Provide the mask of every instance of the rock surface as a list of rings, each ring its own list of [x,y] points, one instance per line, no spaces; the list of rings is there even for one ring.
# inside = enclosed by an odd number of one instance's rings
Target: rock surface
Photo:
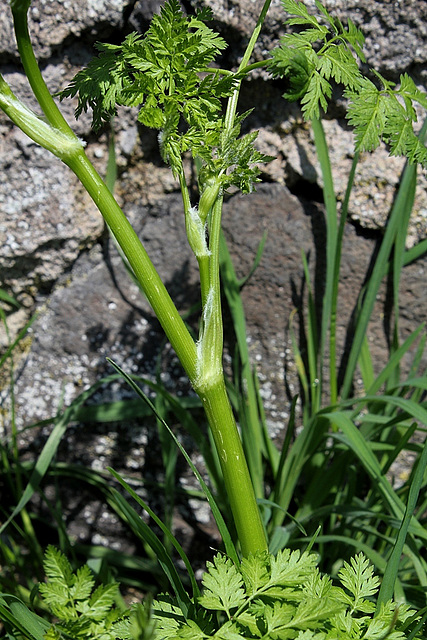
[[[0,168],[6,179],[0,182],[1,285],[18,298],[24,309],[8,317],[15,334],[35,308],[44,309],[33,329],[33,342],[23,366],[18,389],[26,421],[45,417],[54,410],[61,384],[65,383],[67,403],[84,386],[106,371],[106,353],[129,365],[131,370],[153,371],[159,337],[151,312],[122,274],[119,257],[109,254],[109,243],[98,211],[62,163],[31,143],[0,114]],[[285,332],[301,281],[300,249],[311,250],[316,265],[321,252],[322,207],[314,201],[319,199],[321,179],[310,130],[302,121],[297,108],[283,103],[281,83],[268,81],[261,72],[243,86],[241,110],[256,106],[246,126],[260,129],[259,144],[263,151],[278,157],[265,168],[264,179],[276,184],[265,184],[249,199],[231,198],[224,223],[238,270],[247,271],[263,229],[269,229],[269,239],[262,265],[244,291],[251,347],[272,396],[271,415],[281,414],[281,426],[286,414],[283,398],[283,359],[290,345]],[[146,242],[148,251],[183,309],[198,299],[195,263],[186,245],[176,183],[158,155],[156,134],[137,127],[133,111],[126,110],[115,123],[119,178],[115,192]],[[96,40],[114,40],[135,28],[144,29],[160,1],[68,2],[38,0],[31,5],[30,26],[45,78],[52,91],[58,91],[89,58]],[[426,2],[380,2],[327,0],[326,5],[342,18],[348,15],[365,31],[367,58],[380,72],[397,81],[399,74],[409,70],[419,85],[427,83],[426,61],[427,57]],[[350,313],[354,300],[355,281],[361,282],[376,238],[380,237],[404,164],[398,159],[387,159],[385,149],[363,156],[350,205],[351,224],[346,228],[346,260],[343,266],[343,319]],[[231,66],[237,65],[262,3],[243,0],[205,0],[214,12],[215,26],[230,42],[228,57]],[[342,106],[338,99],[333,111],[334,118],[325,121],[338,197],[342,199],[352,158],[352,137],[343,120]],[[34,101],[19,66],[7,0],[0,0],[1,55],[2,71],[17,94],[34,107]],[[426,262],[419,262],[404,270],[403,334],[424,319],[426,311],[423,283]],[[102,174],[106,170],[108,130],[94,137],[88,115],[75,124],[75,131],[88,142],[88,153]],[[274,0],[254,57],[260,59],[282,32],[282,10],[279,2]],[[421,175],[408,243],[413,244],[425,236],[427,215],[426,181]],[[386,349],[379,300],[378,321],[372,329],[373,342],[379,347],[378,362],[385,357]],[[61,106],[71,122],[73,104],[68,101]],[[202,4],[197,0],[185,3],[188,10]],[[286,189],[305,197],[300,202]]]

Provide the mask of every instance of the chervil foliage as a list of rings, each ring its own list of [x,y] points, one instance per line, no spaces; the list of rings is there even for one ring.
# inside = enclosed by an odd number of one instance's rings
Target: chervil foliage
[[[366,613],[371,613],[375,610],[372,602],[366,599],[374,596],[378,589],[380,583],[378,577],[373,574],[373,569],[366,558],[361,554],[351,559],[351,565],[344,561],[344,567],[340,570],[339,575],[342,584],[348,591],[351,595],[348,596],[348,602],[352,604],[352,611],[362,611]]]
[[[383,139],[389,145],[391,155],[406,156],[410,162],[418,162],[427,168],[427,149],[414,132],[413,123],[417,121],[414,102],[427,109],[427,95],[420,91],[410,77],[406,74],[401,75],[399,88],[376,73],[376,75],[382,85],[379,89],[371,80],[364,78],[358,90],[347,90],[346,95],[349,99],[348,118],[350,123],[355,127],[356,143],[356,149],[369,151],[375,149]]]
[[[242,117],[236,119],[236,126],[224,136],[224,119],[221,99],[230,96],[238,80],[233,74],[210,66],[226,46],[226,42],[203,22],[212,16],[207,8],[193,16],[184,16],[177,0],[168,0],[159,14],[154,16],[147,32],[142,36],[135,33],[129,34],[121,45],[96,44],[100,54],[75,76],[70,85],[60,94],[61,98],[78,96],[77,117],[90,108],[93,113],[93,126],[96,130],[115,113],[118,105],[139,106],[138,120],[145,125],[159,130],[159,140],[162,157],[170,164],[175,176],[182,172],[182,155],[188,151],[202,159],[212,173],[220,174],[223,188],[233,185],[245,192],[251,191],[260,171],[253,165],[270,159],[254,149],[255,132],[238,140]]]
[[[334,586],[330,578],[319,573],[315,555],[297,551],[283,550],[277,556],[261,553],[244,558],[239,568],[226,556],[218,555],[208,565],[203,580],[204,593],[197,599],[193,613],[185,619],[172,599],[166,596],[153,603],[154,615],[158,622],[156,638],[164,640],[175,639],[200,640],[210,638],[225,640],[251,639],[278,640],[294,639],[301,640],[402,640],[406,637],[404,629],[405,623],[414,614],[404,605],[397,606],[390,601],[373,617],[375,606],[372,600],[378,589],[379,580],[373,575],[372,568],[361,553],[340,571],[341,586]]]
[[[415,134],[413,125],[417,120],[414,104],[417,103],[427,110],[427,95],[418,89],[411,78],[405,74],[401,76],[399,89],[372,70],[381,86],[377,87],[372,81],[361,74],[357,60],[365,61],[362,49],[364,42],[363,34],[349,18],[346,25],[336,18],[331,17],[325,7],[318,0],[314,1],[319,15],[311,15],[304,4],[296,0],[282,0],[283,9],[291,16],[285,21],[285,25],[301,27],[301,32],[286,34],[281,40],[281,45],[273,50],[269,69],[274,77],[285,77],[289,85],[283,96],[289,100],[300,100],[305,119],[319,118],[321,109],[326,112],[332,92],[332,81],[343,86],[349,102],[347,118],[355,128],[356,151],[372,151],[383,141],[389,145],[391,155],[406,156],[410,162],[418,162],[427,168],[427,149]]]
[[[39,585],[39,591],[50,611],[60,621],[51,627],[46,636],[46,640],[59,640],[66,637],[106,640],[126,640],[132,638],[129,611],[119,611],[115,606],[118,589],[117,584],[100,585],[94,590],[95,580],[89,568],[86,564],[74,573],[65,555],[50,545],[45,552],[44,566],[47,582]]]
[[[306,118],[319,117],[320,109],[327,110],[327,100],[331,97],[332,89],[331,80],[353,89],[358,87],[362,78],[354,54],[364,62],[362,47],[364,43],[364,36],[349,18],[346,26],[337,19],[332,18],[322,4],[316,0],[316,6],[320,13],[319,17],[310,14],[304,4],[295,0],[282,0],[282,4],[286,12],[292,16],[284,22],[290,26],[306,27],[297,33],[287,33],[281,40],[281,45],[274,50],[270,67],[273,77],[287,76],[289,83],[289,88],[283,96],[290,100],[301,99],[303,113]]]
[[[115,113],[117,105],[140,106],[139,120],[147,126],[160,129],[171,128],[171,121],[182,115],[191,126],[201,121],[205,122],[220,109],[219,98],[229,94],[232,82],[229,77],[223,77],[208,66],[226,46],[226,42],[203,23],[202,19],[210,17],[206,11],[194,17],[187,17],[183,15],[177,0],[170,0],[162,8],[160,15],[155,15],[146,34],[142,36],[135,33],[129,34],[121,45],[103,44],[98,43],[96,47],[101,53],[76,75],[70,85],[61,94],[61,98],[78,95],[77,117],[89,108],[93,109],[93,125],[95,130]],[[173,122],[173,130],[177,131],[177,122]],[[201,78],[200,73],[207,73],[207,77]]]

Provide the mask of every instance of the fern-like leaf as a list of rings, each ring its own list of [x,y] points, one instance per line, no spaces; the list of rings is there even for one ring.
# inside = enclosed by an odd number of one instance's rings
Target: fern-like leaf
[[[245,600],[245,593],[242,576],[230,559],[221,555],[216,555],[213,563],[207,563],[208,570],[203,577],[204,594],[199,598],[199,604],[208,609],[224,611],[230,619],[231,611],[239,607]]]
[[[101,640],[132,640],[131,627],[128,610],[121,611],[115,608],[115,604],[118,588],[115,583],[101,585],[94,590],[95,580],[88,566],[83,566],[74,573],[69,562],[61,552],[53,547],[49,547],[45,553],[44,566],[47,582],[39,586],[39,591],[50,611],[59,621],[59,626],[53,625],[47,633],[46,640],[61,640],[64,632],[67,637],[78,639],[97,638]]]
[[[361,610],[366,611],[366,599],[375,595],[378,590],[379,585],[379,581],[378,577],[374,575],[372,567],[367,559],[362,554],[358,554],[356,557],[352,558],[350,564],[345,562],[343,567],[338,574],[342,585],[349,591],[353,598],[352,607],[353,611]]]
[[[389,145],[391,155],[404,156],[412,163],[417,162],[427,168],[427,148],[415,133],[413,124],[417,120],[414,103],[420,104],[423,108],[427,108],[427,95],[420,91],[406,74],[400,77],[400,87],[396,88],[394,84],[385,80],[379,73],[375,74],[382,86],[378,88],[370,79],[364,79],[356,90],[348,90],[345,95],[350,99],[347,117],[349,121],[355,128],[356,150],[361,151],[372,151],[383,141]]]
[[[355,91],[347,91],[346,95],[350,100],[347,116],[348,121],[355,128],[356,150],[365,151],[371,151],[378,147],[391,109],[395,108],[395,104],[391,103],[389,95],[381,92],[370,79],[364,78],[357,92]]]
[[[361,75],[355,57],[364,60],[362,49],[364,38],[360,30],[349,20],[345,26],[340,20],[332,18],[324,6],[317,0],[315,4],[319,12],[319,17],[310,14],[304,3],[293,0],[282,0],[282,4],[286,12],[292,16],[286,19],[285,24],[291,26],[297,25],[307,27],[298,33],[288,33],[281,40],[280,46],[273,50],[270,68],[273,77],[285,77],[289,84],[289,89],[284,93],[284,97],[289,100],[300,99],[305,119],[318,118],[322,108],[325,112],[332,92],[330,79],[349,88],[355,88],[360,84]]]
[[[268,583],[270,578],[268,568],[268,561],[266,553],[259,553],[255,554],[250,554],[248,558],[243,558],[241,565],[241,572],[245,583],[247,595],[254,595]]]
[[[46,550],[44,558],[44,564],[43,564],[47,579],[53,582],[57,582],[63,584],[64,586],[71,587],[74,581],[71,565],[65,556],[57,549],[51,545],[49,545]]]

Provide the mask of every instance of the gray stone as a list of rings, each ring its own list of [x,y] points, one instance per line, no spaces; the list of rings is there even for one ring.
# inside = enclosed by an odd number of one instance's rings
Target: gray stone
[[[112,34],[113,30],[123,28],[124,24],[124,15],[134,3],[130,0],[33,0],[29,12],[29,24],[32,40],[37,58],[47,58],[70,38],[76,39],[83,38],[95,39],[102,35]],[[18,56],[14,35],[12,19],[8,0],[0,0],[0,26],[2,37],[0,44],[0,55]]]
[[[45,313],[34,328],[33,350],[27,358],[26,368],[35,375],[52,361],[52,393],[42,392],[35,382],[27,387],[43,408],[33,415],[49,414],[56,396],[59,370],[69,381],[67,400],[75,393],[73,378],[88,384],[94,378],[83,372],[87,364],[94,374],[105,371],[104,355],[126,334],[114,325],[115,311],[108,303],[122,307],[110,279],[100,252],[104,245],[104,225],[95,207],[69,171],[60,162],[32,143],[0,113],[0,169],[6,178],[0,181],[0,220],[1,266],[0,286],[6,287],[24,306],[26,313],[20,311],[8,318],[16,333],[34,309],[46,305]],[[289,232],[284,221],[289,214],[268,221],[264,216],[285,199],[291,209],[300,207],[283,187],[287,184],[295,193],[318,194],[322,182],[309,126],[303,122],[297,107],[283,102],[281,83],[268,81],[263,71],[243,85],[240,111],[256,106],[246,125],[250,129],[260,129],[259,146],[265,152],[278,157],[264,169],[264,178],[277,183],[275,187],[264,186],[251,198],[231,201],[241,217],[224,221],[240,264],[247,268],[258,234],[265,226],[274,229],[272,241],[280,243],[280,234]],[[114,124],[119,175],[116,187],[117,198],[144,236],[150,254],[182,305],[188,287],[195,300],[196,276],[194,261],[186,248],[176,182],[159,157],[156,132],[144,130],[136,124],[135,110],[121,110]],[[54,93],[64,86],[93,53],[94,40],[114,38],[114,42],[131,29],[144,27],[159,4],[156,0],[144,2],[67,2],[34,0],[30,14],[30,27],[48,86]],[[392,79],[409,70],[420,85],[426,82],[426,2],[331,1],[326,4],[342,18],[347,14],[366,32],[369,63]],[[256,355],[266,364],[270,352],[275,370],[280,355],[290,346],[280,339],[277,354],[261,330],[266,328],[256,314],[261,310],[268,320],[274,340],[283,333],[292,307],[287,272],[293,265],[300,276],[300,247],[311,247],[309,217],[288,220],[295,236],[275,248],[269,273],[258,272],[245,291],[253,345],[264,345]],[[371,242],[355,232],[360,226],[380,231],[385,223],[402,170],[402,160],[386,159],[386,149],[363,155],[349,211],[355,227],[347,227],[348,244],[358,246],[351,262],[361,261],[361,274],[371,249]],[[230,41],[229,64],[237,65],[263,2],[205,0],[214,9],[214,26]],[[330,146],[337,197],[342,199],[353,154],[352,136],[342,119],[343,109],[338,95],[333,111],[334,119],[323,122]],[[8,2],[0,0],[1,55],[2,71],[17,95],[33,108],[38,109],[17,61]],[[95,137],[90,128],[90,117],[87,113],[73,127],[87,142],[87,152],[103,176],[106,168],[108,128]],[[402,307],[402,315],[407,323],[414,308],[414,324],[423,318],[422,266],[406,268],[405,274],[414,273],[413,280],[404,280],[411,303]],[[279,1],[274,0],[254,56],[259,60],[282,33],[283,12]],[[425,175],[421,175],[408,242],[410,246],[425,236],[427,211]],[[71,123],[75,101],[66,101],[60,106]],[[264,213],[259,218],[252,208],[261,196],[266,198],[256,208]],[[244,227],[255,230],[249,241],[241,232]],[[68,312],[57,326],[57,320],[62,304]],[[89,293],[81,283],[93,281],[95,289]],[[132,291],[128,290],[125,297],[138,307]],[[151,328],[153,320],[149,311],[141,304]],[[165,213],[164,206],[174,212],[173,223]],[[266,290],[271,291],[272,300],[263,302]],[[191,7],[200,6],[199,0],[191,0]],[[75,299],[84,301],[84,305],[75,305]],[[237,218],[241,227],[232,227]],[[27,408],[32,403],[24,395]],[[275,325],[276,314],[282,324]]]
[[[17,384],[17,414],[27,422],[38,420],[54,413],[63,389],[66,404],[84,389],[111,370],[105,358],[109,356],[127,371],[154,379],[157,361],[163,340],[163,334],[148,305],[128,276],[112,242],[104,240],[103,248],[99,245],[76,260],[66,281],[52,293],[44,310],[31,330],[32,344],[30,352],[22,362]],[[268,234],[261,264],[242,292],[246,312],[250,351],[259,371],[270,427],[275,434],[286,425],[288,398],[299,390],[291,349],[289,323],[293,310],[301,305],[303,286],[302,251],[308,255],[313,282],[319,288],[324,280],[325,248],[323,207],[304,200],[299,201],[284,185],[264,184],[250,197],[233,196],[224,207],[224,228],[237,273],[243,277],[250,269],[264,231]],[[155,207],[135,207],[128,213],[179,309],[185,311],[198,301],[197,266],[186,241],[179,195],[163,196]],[[347,225],[344,239],[338,324],[339,349],[342,354],[348,324],[376,242],[357,234],[351,225]],[[420,261],[405,268],[402,277],[401,317],[400,330],[404,338],[424,320],[427,312],[427,301],[424,295],[426,262]],[[383,288],[368,332],[377,373],[387,358],[388,349],[385,325],[387,313]],[[171,389],[189,390],[175,356],[167,349],[165,353],[165,384]],[[110,400],[111,389],[105,397]],[[295,331],[299,322],[295,317]]]

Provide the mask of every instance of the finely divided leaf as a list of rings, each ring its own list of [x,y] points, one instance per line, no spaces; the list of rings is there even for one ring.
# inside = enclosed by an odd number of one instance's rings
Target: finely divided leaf
[[[315,28],[320,28],[319,22],[315,16],[310,14],[307,9],[304,3],[297,0],[282,0],[282,5],[285,11],[294,17],[286,19],[286,24],[293,25],[304,25],[306,24],[311,25]]]
[[[365,78],[361,81],[361,87],[356,91],[347,91],[346,95],[350,100],[347,116],[350,124],[355,127],[356,151],[370,151],[376,148],[380,144],[381,134],[385,127],[387,115],[389,108],[389,97],[381,92],[369,79]]]
[[[78,607],[80,612],[85,614],[90,619],[96,621],[100,621],[104,619],[112,607],[118,594],[118,588],[116,583],[105,585],[100,585],[93,593],[89,600],[85,602],[83,606]]]
[[[63,554],[53,547],[49,547],[45,553],[44,567],[47,577],[47,583],[40,585],[39,590],[51,612],[60,622],[60,629],[67,637],[80,638],[98,638],[102,640],[131,640],[130,625],[128,620],[129,610],[122,611],[115,608],[118,589],[116,584],[101,585],[93,592],[95,580],[87,564],[73,573],[70,564]],[[49,636],[52,640],[62,637],[54,625],[49,631]]]
[[[95,583],[95,580],[92,573],[90,569],[87,565],[84,565],[78,569],[75,575],[72,588],[70,589],[70,593],[73,598],[77,600],[88,600],[89,598]]]
[[[325,111],[327,110],[327,101],[331,96],[332,88],[329,82],[317,72],[314,71],[307,86],[307,90],[301,101],[302,109],[304,116],[307,120],[320,117],[320,107]]]
[[[242,576],[232,561],[228,558],[218,554],[214,559],[214,563],[207,562],[207,571],[203,578],[204,593],[198,600],[199,604],[207,609],[220,610],[225,611],[229,618],[231,615],[231,610],[237,608],[244,603],[246,598]]]
[[[286,638],[286,636],[283,632],[286,628],[291,629],[293,625],[291,622],[295,613],[295,606],[276,601],[271,605],[265,605],[264,611],[264,615],[266,631],[266,637],[271,638],[277,637],[282,638]],[[289,639],[293,635],[291,631],[289,631]],[[274,634],[281,634],[277,636]]]
[[[271,567],[270,580],[268,584],[272,587],[277,586],[285,587],[292,586],[302,587],[303,584],[311,574],[315,571],[316,563],[316,559],[314,554],[301,554],[299,550],[290,551],[289,549],[285,549],[278,552],[277,556],[271,556]],[[271,593],[272,589],[270,587],[262,590],[266,593]]]
[[[250,554],[248,558],[243,558],[242,560],[240,569],[246,586],[246,591],[249,596],[255,594],[268,583],[270,578],[268,570],[269,559],[267,553],[262,553],[260,552],[254,555]]]
[[[72,568],[66,557],[57,549],[51,545],[49,545],[46,550],[43,565],[48,581],[56,581],[62,584],[71,587],[74,581],[72,572]]]
[[[342,585],[353,595],[353,610],[364,610],[365,599],[374,596],[378,590],[379,585],[379,581],[378,577],[374,575],[372,566],[364,555],[361,553],[351,559],[351,564],[345,562],[344,567],[340,570],[339,575]]]
[[[284,21],[286,25],[303,25],[308,27],[300,32],[286,34],[281,40],[280,46],[273,50],[270,68],[273,77],[286,77],[289,83],[289,89],[284,93],[284,97],[289,100],[302,99],[301,103],[304,117],[308,119],[320,117],[320,109],[326,110],[328,101],[332,94],[331,79],[349,89],[357,89],[362,79],[355,56],[364,62],[364,58],[361,48],[364,42],[363,35],[350,19],[345,26],[339,19],[331,17],[324,5],[317,0],[315,4],[320,14],[319,19],[309,13],[304,3],[291,0],[283,0],[282,3],[285,10],[293,16]]]
[[[325,52],[323,56],[319,56],[319,63],[318,70],[326,79],[333,78],[339,84],[341,84],[353,90],[360,85],[361,77],[357,63],[349,50],[344,47],[336,46],[334,47],[329,47]]]
[[[92,125],[95,130],[99,129],[102,123],[109,120],[116,110],[116,104],[121,102],[121,97],[124,91],[129,85],[130,80],[125,58],[128,47],[134,47],[139,37],[135,34],[129,34],[122,46],[96,44],[96,46],[101,52],[99,56],[91,60],[87,67],[78,72],[69,85],[59,94],[61,100],[78,95],[78,103],[75,113],[76,118],[89,109],[92,109]]]
[[[406,156],[410,162],[418,162],[427,168],[427,149],[414,132],[413,123],[417,119],[412,102],[417,102],[422,106],[427,108],[427,95],[418,90],[411,79],[406,76],[401,76],[401,85],[398,89],[377,74],[378,79],[383,83],[383,88],[377,88],[373,82],[365,78],[361,82],[360,87],[346,92],[346,96],[350,100],[347,117],[351,125],[355,127],[356,151],[372,151],[383,141],[390,145],[390,155]]]
[[[157,621],[156,628],[161,632],[162,636],[165,640],[169,638],[176,638],[178,630],[180,629],[185,620],[184,616],[179,608],[174,602],[170,596],[164,594],[160,594],[157,599],[153,601],[152,607],[153,617]]]

